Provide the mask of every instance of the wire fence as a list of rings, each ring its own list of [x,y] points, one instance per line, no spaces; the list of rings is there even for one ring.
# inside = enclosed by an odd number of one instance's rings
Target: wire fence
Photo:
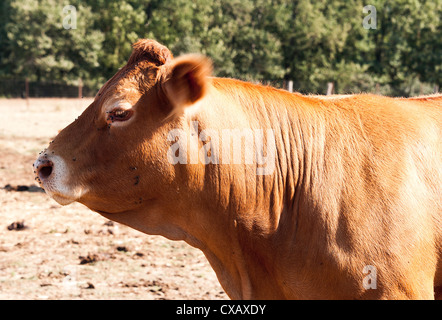
[[[77,85],[68,84],[57,82],[46,82],[30,81],[25,78],[0,78],[0,97],[13,98],[45,98],[54,97],[73,98],[94,97],[98,89],[83,85],[82,80],[78,78]],[[302,89],[304,86],[291,80],[279,80],[273,80],[255,81],[258,83],[293,92],[320,94],[326,95],[352,93],[359,93],[363,92],[384,95],[392,95],[390,88],[377,84],[361,89],[356,86],[345,92],[341,90],[336,90],[335,82],[325,82],[321,85],[322,89],[317,92],[310,92]],[[437,93],[439,92],[439,86],[423,83],[419,83],[409,90],[408,96],[413,96]]]
[[[73,85],[56,82],[44,82],[30,81],[25,78],[0,78],[0,97],[13,98],[26,98],[59,97],[73,98],[94,97],[97,91],[98,90],[83,85],[81,80],[79,78],[78,85]]]

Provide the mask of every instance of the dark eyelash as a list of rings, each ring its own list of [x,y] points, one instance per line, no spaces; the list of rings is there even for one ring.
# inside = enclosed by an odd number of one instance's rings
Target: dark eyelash
[[[108,113],[107,121],[112,121],[110,122],[119,121],[125,121],[129,119],[132,115],[132,112],[133,111],[129,110],[116,109],[106,113]]]

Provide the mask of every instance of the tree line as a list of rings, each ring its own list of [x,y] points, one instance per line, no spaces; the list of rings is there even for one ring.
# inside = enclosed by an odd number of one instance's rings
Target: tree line
[[[303,92],[323,93],[327,82],[334,82],[337,93],[373,91],[377,84],[381,94],[408,96],[423,88],[441,87],[442,79],[442,43],[441,36],[442,0],[369,0],[333,0],[95,0],[70,0],[68,4],[75,8],[75,29],[63,27],[63,22],[71,12],[63,9],[67,3],[61,0],[3,0],[0,5],[0,77],[26,77],[34,81],[56,81],[73,85],[80,77],[85,85],[98,88],[126,62],[131,52],[131,44],[140,38],[153,38],[169,47],[175,56],[185,53],[195,52],[205,54],[213,60],[215,75],[254,81],[275,80],[293,80],[295,90]],[[369,3],[374,10],[363,9]]]

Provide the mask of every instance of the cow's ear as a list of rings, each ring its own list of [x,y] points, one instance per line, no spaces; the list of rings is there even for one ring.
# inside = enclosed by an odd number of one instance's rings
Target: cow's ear
[[[168,67],[167,75],[164,80],[163,87],[168,100],[170,101],[175,112],[180,109],[193,104],[202,98],[207,92],[209,85],[209,78],[212,72],[212,63],[207,57],[191,54],[193,55],[186,55],[173,60]]]

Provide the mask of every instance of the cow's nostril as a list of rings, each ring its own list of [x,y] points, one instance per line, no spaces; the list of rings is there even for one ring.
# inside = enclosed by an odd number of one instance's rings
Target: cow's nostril
[[[53,163],[50,161],[49,161],[45,163],[40,165],[40,166],[38,169],[38,174],[41,180],[42,179],[47,179],[51,175],[53,167]]]

